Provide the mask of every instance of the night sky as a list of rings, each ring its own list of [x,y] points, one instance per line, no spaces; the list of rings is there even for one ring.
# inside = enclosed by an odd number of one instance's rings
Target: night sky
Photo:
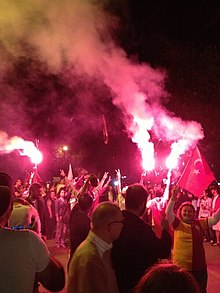
[[[30,141],[39,140],[39,147],[44,155],[44,161],[38,167],[39,175],[46,180],[58,175],[60,168],[68,169],[68,163],[72,164],[75,175],[81,167],[98,174],[108,171],[114,176],[114,170],[120,168],[122,172],[132,182],[138,180],[142,171],[140,150],[132,140],[131,123],[133,113],[139,114],[147,119],[153,116],[158,122],[157,127],[149,129],[150,141],[154,143],[158,170],[162,173],[164,159],[169,152],[171,143],[177,138],[165,131],[159,117],[162,113],[174,123],[178,120],[186,127],[192,122],[202,130],[204,137],[196,142],[218,180],[220,180],[220,161],[219,157],[220,143],[220,108],[219,95],[220,57],[219,53],[220,9],[219,1],[129,0],[100,0],[52,1],[48,4],[44,1],[11,1],[1,0],[0,5],[0,52],[1,56],[0,85],[0,131],[7,133],[9,137],[18,136]],[[2,171],[7,171],[15,177],[24,175],[26,169],[29,173],[33,167],[28,158],[20,157],[15,151],[8,154],[0,152],[0,166]],[[103,114],[106,120],[109,141],[106,145],[103,140]],[[146,97],[146,101],[135,103],[135,92],[142,93]],[[64,145],[69,145],[67,153],[57,151]],[[187,152],[181,160],[187,159]]]

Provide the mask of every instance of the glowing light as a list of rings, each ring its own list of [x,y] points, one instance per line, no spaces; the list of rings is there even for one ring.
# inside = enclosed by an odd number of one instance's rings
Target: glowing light
[[[175,157],[169,156],[166,160],[166,165],[168,169],[173,169],[177,167],[178,163],[178,159]]]
[[[68,151],[68,146],[64,145],[62,149],[64,150],[62,151]]]
[[[42,161],[43,157],[42,153],[38,150],[34,143],[30,141],[26,141],[20,137],[15,136],[10,138],[5,132],[0,131],[0,142],[1,140],[0,147],[0,152],[7,153],[9,153],[15,150],[17,150],[21,156],[28,156],[34,164],[38,164]]]
[[[171,171],[169,168],[167,175],[166,183],[166,187],[164,191],[164,193],[161,200],[162,200],[163,204],[163,206],[165,206],[167,201],[168,201],[169,197],[169,193],[171,178]]]
[[[136,123],[134,128],[135,130],[132,139],[133,142],[137,143],[139,150],[140,148],[142,159],[142,165],[144,170],[149,171],[153,170],[155,166],[154,151],[154,147],[153,143],[148,140],[150,140],[150,136],[147,130],[148,128],[152,126],[153,121],[151,118],[147,120],[142,119],[135,117],[135,121]]]
[[[173,169],[177,167],[178,163],[178,158],[179,160],[180,155],[184,154],[186,150],[187,150],[190,145],[188,140],[187,140],[182,139],[177,142],[174,142],[171,146],[171,152],[169,156],[166,161],[166,165],[169,169]]]
[[[115,180],[114,182],[114,186],[118,186],[119,184],[118,180]]]

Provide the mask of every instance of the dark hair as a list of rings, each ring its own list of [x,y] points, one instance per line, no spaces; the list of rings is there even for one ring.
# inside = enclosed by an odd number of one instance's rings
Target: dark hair
[[[97,175],[92,175],[89,181],[90,181],[90,183],[93,187],[97,187],[98,185],[98,180],[96,176]]]
[[[9,209],[11,202],[12,196],[11,189],[7,186],[0,186],[0,218],[4,216]]]
[[[2,172],[0,172],[0,185],[2,186],[6,186],[10,188],[12,191],[13,189],[13,181],[11,177],[6,173]]]
[[[88,193],[84,193],[80,195],[78,199],[78,202],[80,210],[85,212],[89,210],[92,206],[93,202],[93,200],[92,196]]]
[[[30,187],[29,192],[29,196],[30,196],[34,199],[36,199],[40,197],[40,195],[39,191],[42,187],[42,185],[38,183],[33,183]]]
[[[10,206],[12,197],[13,187],[13,181],[11,177],[6,173],[2,172],[0,172],[0,217],[4,216],[5,212],[6,213]]]
[[[200,292],[198,283],[190,273],[181,267],[173,264],[157,264],[147,270],[143,277],[139,281],[137,286],[134,288],[133,293],[190,293],[198,293]]]
[[[218,185],[210,185],[209,188],[210,192],[212,190],[216,190],[219,194],[220,190],[220,189]]]
[[[64,191],[65,193],[66,189],[65,187],[61,187],[58,192],[57,194],[57,198],[61,197],[60,196],[61,191]]]
[[[133,209],[137,209],[143,205],[143,203],[146,203],[148,194],[145,188],[140,184],[135,184],[131,185],[127,188],[125,196],[125,204],[126,208]]]

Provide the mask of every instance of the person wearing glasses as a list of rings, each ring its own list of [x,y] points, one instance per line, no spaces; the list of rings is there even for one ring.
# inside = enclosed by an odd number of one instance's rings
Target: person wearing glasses
[[[77,249],[73,255],[69,265],[67,289],[67,293],[84,292],[88,293],[93,292],[118,293],[118,287],[111,260],[111,254],[112,242],[118,238],[121,232],[123,225],[123,217],[120,208],[116,205],[110,202],[101,202],[94,210],[91,217],[91,229],[86,239]]]

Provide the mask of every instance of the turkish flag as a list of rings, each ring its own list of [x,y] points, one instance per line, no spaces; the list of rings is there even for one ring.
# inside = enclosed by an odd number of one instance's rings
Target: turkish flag
[[[216,180],[208,164],[204,158],[201,154],[199,148],[195,147],[189,160],[177,184],[177,185],[191,193],[197,197],[200,197],[202,193],[210,184],[211,183]]]

